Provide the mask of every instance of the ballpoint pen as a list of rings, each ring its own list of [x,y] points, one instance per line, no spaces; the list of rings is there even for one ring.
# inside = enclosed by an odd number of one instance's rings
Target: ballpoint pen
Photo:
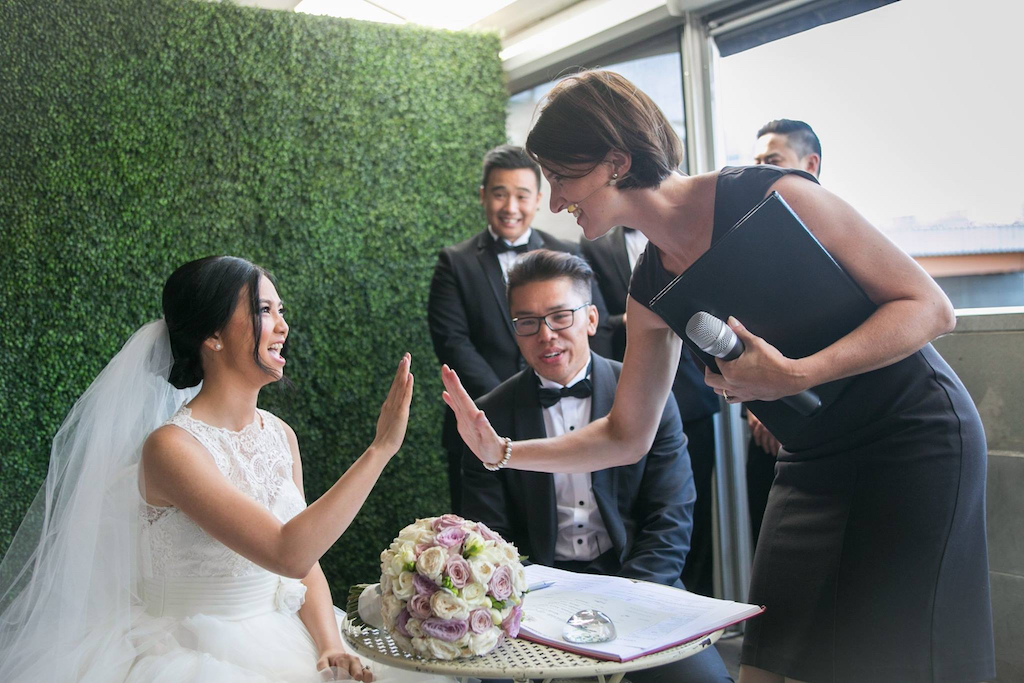
[[[551,586],[555,584],[555,581],[544,581],[528,586],[527,591],[530,592],[540,590]]]

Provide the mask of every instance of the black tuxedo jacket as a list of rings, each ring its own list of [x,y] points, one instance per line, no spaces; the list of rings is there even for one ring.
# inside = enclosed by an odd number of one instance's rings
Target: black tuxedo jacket
[[[456,371],[469,394],[475,398],[492,390],[500,383],[525,367],[514,338],[501,269],[490,233],[485,230],[468,240],[441,250],[431,284],[428,302],[428,322],[434,349],[440,363],[447,364]],[[610,353],[611,329],[606,306],[599,287],[594,284],[591,302],[597,307],[601,322],[597,333],[591,340],[591,347],[598,353]],[[528,245],[530,251],[541,248],[578,254],[578,245],[560,240],[540,230],[533,229]],[[450,450],[462,447],[449,410],[442,441]]]
[[[619,361],[623,360],[626,343],[626,330],[623,321],[631,276],[624,228],[620,226],[594,241],[583,240],[580,246],[582,254],[594,270],[596,279],[610,314],[611,332],[611,358]],[[704,382],[703,367],[684,346],[673,386],[673,390],[683,422],[688,422],[712,415],[720,410],[719,398]]]
[[[695,491],[682,427],[674,399],[669,397],[651,450],[638,463],[592,472],[592,489],[615,552],[602,555],[588,571],[647,580],[668,585],[678,585],[689,547]],[[510,541],[533,562],[553,566],[557,528],[556,499],[552,474],[505,469],[489,473],[472,453],[464,448],[462,486],[464,516],[484,523]],[[477,402],[499,434],[517,440],[546,437],[542,409],[537,398],[539,382],[532,368],[514,375]],[[591,420],[607,415],[611,408],[621,364],[593,354]]]

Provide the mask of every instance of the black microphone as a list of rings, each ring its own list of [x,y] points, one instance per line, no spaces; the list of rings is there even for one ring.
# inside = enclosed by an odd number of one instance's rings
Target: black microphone
[[[729,326],[722,320],[704,311],[699,311],[692,316],[686,326],[686,336],[702,350],[710,355],[725,360],[734,360],[744,352],[744,345]],[[806,390],[794,395],[783,397],[779,400],[803,416],[813,416],[821,407],[821,399],[813,390]]]

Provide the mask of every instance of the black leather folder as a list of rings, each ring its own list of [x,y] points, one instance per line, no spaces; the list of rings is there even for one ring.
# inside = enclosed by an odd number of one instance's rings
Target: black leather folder
[[[873,303],[809,231],[778,193],[774,192],[746,215],[684,272],[667,285],[651,302],[651,306],[707,366],[718,373],[715,358],[704,352],[687,338],[685,328],[692,315],[699,311],[706,311],[725,321],[731,315],[743,323],[750,332],[765,339],[789,358],[803,358],[821,350],[856,328],[877,309]],[[838,396],[850,379],[841,379],[814,388],[822,399],[822,411]],[[752,402],[755,415],[759,402]]]

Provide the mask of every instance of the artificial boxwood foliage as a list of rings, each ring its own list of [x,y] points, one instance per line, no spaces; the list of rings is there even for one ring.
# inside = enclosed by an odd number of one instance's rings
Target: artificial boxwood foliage
[[[351,527],[322,562],[339,602],[347,584],[376,578],[379,553],[412,518],[447,512],[446,474],[440,447],[441,387],[425,321],[427,291],[437,250],[479,231],[478,176],[482,153],[504,140],[505,88],[495,35],[454,33],[182,0],[0,0],[0,551],[6,548],[47,469],[50,441],[72,403],[136,328],[159,315],[161,284],[177,265],[208,254],[237,254],[267,267],[278,277],[291,328],[288,373],[296,387],[264,389],[260,404],[285,419],[299,435],[308,500],[328,489],[372,440],[376,417],[401,354],[412,351],[416,390],[405,446],[383,475]]]

